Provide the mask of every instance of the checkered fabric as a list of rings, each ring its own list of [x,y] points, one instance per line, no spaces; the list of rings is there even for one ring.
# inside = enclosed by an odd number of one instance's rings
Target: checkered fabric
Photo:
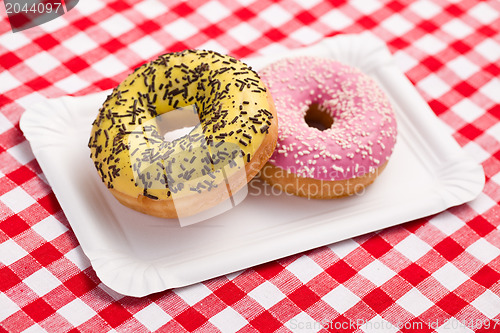
[[[16,33],[11,32],[5,8],[0,7],[0,331],[15,332],[62,332],[93,331],[144,332],[158,330],[166,332],[379,332],[500,332],[500,40],[500,2],[496,0],[358,0],[282,0],[192,1],[82,0],[70,12],[41,26]],[[131,69],[162,53],[189,48],[210,48],[239,57],[273,54],[317,42],[327,35],[368,32],[386,42],[400,67],[462,147],[484,166],[486,177],[485,188],[476,200],[436,215],[306,252],[191,286],[167,291],[141,298],[125,297],[112,291],[101,283],[93,270],[19,128],[19,119],[25,108],[40,100],[68,95],[83,95],[111,88],[123,79]]]

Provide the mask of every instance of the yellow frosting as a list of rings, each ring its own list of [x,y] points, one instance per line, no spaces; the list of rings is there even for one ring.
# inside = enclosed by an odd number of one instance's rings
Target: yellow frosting
[[[89,145],[91,156],[102,180],[109,187],[134,197],[144,195],[154,199],[170,199],[173,195],[182,196],[209,189],[244,167],[250,160],[261,144],[271,124],[272,117],[265,87],[256,73],[247,65],[233,58],[210,51],[187,50],[182,52],[166,54],[138,68],[123,81],[107,98],[93,123]],[[161,133],[160,118],[168,112],[181,108],[196,113],[200,123],[187,135],[172,141],[166,141]]]

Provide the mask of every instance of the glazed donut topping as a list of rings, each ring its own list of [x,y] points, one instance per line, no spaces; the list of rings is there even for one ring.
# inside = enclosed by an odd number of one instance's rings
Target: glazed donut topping
[[[245,171],[244,167],[252,158],[267,134],[273,118],[267,98],[266,89],[256,72],[239,60],[211,51],[186,50],[182,52],[166,54],[138,68],[121,83],[107,98],[94,121],[88,146],[96,168],[102,180],[107,186],[136,197],[141,195],[154,199],[168,199],[174,196],[190,195],[219,186],[226,178]],[[192,127],[188,134],[173,140],[165,140],[165,128],[172,128],[172,122],[178,122],[181,127]]]

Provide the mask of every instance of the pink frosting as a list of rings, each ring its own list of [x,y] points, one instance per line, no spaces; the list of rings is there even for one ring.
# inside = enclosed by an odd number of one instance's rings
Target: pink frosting
[[[331,59],[307,57],[298,57],[281,60],[268,66],[258,73],[269,88],[277,109],[279,129],[277,146],[269,162],[299,176],[324,180],[337,180],[354,178],[373,171],[387,161],[392,153],[396,141],[397,127],[393,109],[387,97],[374,80],[357,69]],[[329,113],[334,121],[332,127],[323,131],[306,124],[304,117],[309,107],[312,103],[318,103],[322,110]]]

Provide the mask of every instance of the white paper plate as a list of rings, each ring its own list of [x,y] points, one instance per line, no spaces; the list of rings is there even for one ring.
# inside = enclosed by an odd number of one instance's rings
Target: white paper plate
[[[474,199],[482,190],[484,183],[483,169],[469,157],[447,133],[443,126],[408,80],[395,66],[391,56],[384,44],[367,36],[345,35],[326,39],[314,46],[290,52],[287,56],[308,55],[331,57],[355,66],[376,79],[394,103],[397,114],[399,134],[394,153],[386,169],[364,195],[335,200],[319,201],[290,196],[285,194],[275,195],[268,186],[255,179],[249,185],[249,194],[243,203],[221,215],[194,225],[181,228],[177,221],[160,219],[138,213],[119,204],[112,196],[98,177],[87,148],[91,124],[108,92],[104,92],[81,97],[64,97],[47,101],[29,108],[22,116],[21,128],[31,145],[33,152],[56,195],[84,251],[102,282],[115,291],[126,295],[141,296],[171,288],[184,286],[331,243],[433,214]],[[281,56],[247,59],[247,63],[258,69]]]

